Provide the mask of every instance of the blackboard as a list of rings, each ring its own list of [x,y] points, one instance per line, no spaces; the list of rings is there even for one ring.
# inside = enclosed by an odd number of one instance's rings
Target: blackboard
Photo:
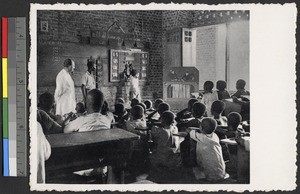
[[[37,54],[38,52],[37,69],[37,79],[38,87],[41,86],[43,87],[48,86],[55,86],[56,77],[59,72],[63,67],[63,63],[65,59],[69,58],[74,60],[76,67],[73,75],[72,76],[76,87],[81,85],[81,79],[82,75],[86,72],[87,68],[87,60],[91,57],[100,61],[108,60],[108,49],[104,46],[95,46],[86,44],[74,43],[58,41],[48,41],[40,40],[38,43]]]

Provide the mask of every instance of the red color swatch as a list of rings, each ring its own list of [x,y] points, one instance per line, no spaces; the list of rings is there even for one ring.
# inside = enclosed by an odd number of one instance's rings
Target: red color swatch
[[[8,56],[8,18],[2,18],[2,58],[7,58]]]

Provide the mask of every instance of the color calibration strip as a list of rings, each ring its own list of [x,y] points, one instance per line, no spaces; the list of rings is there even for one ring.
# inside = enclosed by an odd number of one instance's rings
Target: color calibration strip
[[[3,171],[4,176],[26,176],[27,160],[27,148],[26,142],[27,144],[26,136],[27,138],[26,123],[27,118],[26,105],[27,98],[26,89],[26,22],[25,18],[2,18],[2,73],[3,113],[2,111],[3,119]]]
[[[3,127],[2,125],[3,135],[3,175],[5,176],[9,176],[9,154],[8,125],[8,66],[8,18],[2,18],[2,112],[2,119]]]

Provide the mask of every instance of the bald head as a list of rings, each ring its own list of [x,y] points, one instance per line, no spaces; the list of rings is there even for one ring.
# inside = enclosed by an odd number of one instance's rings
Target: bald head
[[[217,123],[215,119],[209,118],[204,118],[201,123],[202,129],[206,134],[210,134],[214,132],[217,126]]]
[[[86,105],[88,114],[98,112],[96,113],[100,112],[104,102],[104,96],[102,92],[96,89],[92,89],[94,90],[89,91],[86,98]]]
[[[70,59],[67,59],[65,60],[63,65],[66,70],[71,73],[74,71],[75,67],[75,62],[74,61]]]

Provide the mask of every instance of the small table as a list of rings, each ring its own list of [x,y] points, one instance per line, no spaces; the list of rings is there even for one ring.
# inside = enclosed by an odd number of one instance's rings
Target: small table
[[[104,166],[109,166],[116,167],[121,169],[121,183],[124,183],[124,169],[128,160],[130,159],[132,151],[132,141],[139,139],[139,136],[119,128],[112,129],[99,130],[84,132],[77,132],[66,134],[51,134],[46,137],[51,146],[51,157],[45,162],[46,174],[46,182],[55,183],[55,177],[60,177],[67,174],[71,174],[76,171]]]

